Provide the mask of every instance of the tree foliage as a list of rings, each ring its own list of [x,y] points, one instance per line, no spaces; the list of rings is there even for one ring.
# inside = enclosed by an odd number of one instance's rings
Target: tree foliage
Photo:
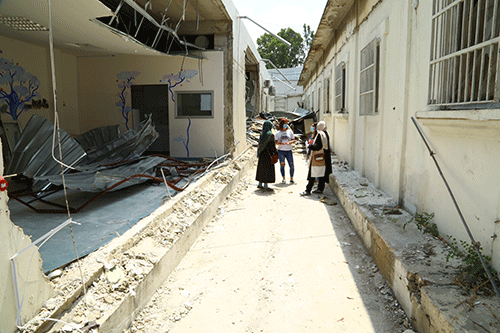
[[[284,43],[268,33],[261,36],[257,39],[258,51],[261,57],[270,60],[277,68],[288,68],[295,67],[303,63],[305,55],[303,44],[303,39],[300,34],[289,28],[282,29],[277,35],[291,43],[291,47],[289,47]],[[272,66],[268,64],[268,68],[272,68]]]
[[[275,37],[268,33],[261,36],[257,39],[258,51],[262,58],[271,60],[274,65],[279,68],[292,68],[303,64],[304,62],[314,37],[314,31],[312,31],[309,25],[303,24],[303,35],[301,35],[290,28],[283,29],[277,34],[292,44],[290,48]],[[268,69],[274,66],[267,64]]]
[[[303,26],[304,48],[307,55],[309,49],[311,46],[314,36],[314,31],[312,31],[310,26],[305,24]]]

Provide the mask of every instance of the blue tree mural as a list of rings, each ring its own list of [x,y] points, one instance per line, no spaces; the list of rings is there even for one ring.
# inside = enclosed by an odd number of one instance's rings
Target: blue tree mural
[[[189,82],[191,78],[192,78],[198,74],[197,70],[189,69],[182,69],[178,74],[174,74],[166,75],[160,80],[160,83],[167,84],[169,92],[170,92],[172,101],[175,102],[174,93],[172,89],[173,88],[179,85],[183,86],[182,85],[183,82]],[[187,129],[187,139],[185,139],[181,136],[173,139],[175,141],[182,142],[186,150],[188,159],[190,157],[189,146],[189,140],[190,136],[189,132],[191,124],[191,119],[188,119],[189,121]]]
[[[28,72],[22,67],[5,58],[0,58],[0,101],[2,105],[6,104],[9,108],[5,111],[16,121],[24,109],[25,104],[32,100],[34,97],[41,98],[38,90],[40,83],[36,76]]]
[[[190,136],[189,132],[191,124],[191,119],[188,119],[188,126],[186,131],[187,133],[187,139],[185,139],[181,136],[174,138],[174,141],[183,142],[183,144],[186,150],[188,159],[190,157],[189,146],[189,142]]]
[[[189,82],[191,78],[192,78],[198,74],[199,73],[195,70],[189,69],[183,70],[185,69],[181,69],[181,71],[177,74],[175,74],[165,75],[162,80],[160,80],[161,83],[168,84],[168,88],[171,94],[171,98],[173,102],[175,102],[174,95],[172,88],[176,87],[177,85],[181,85],[185,81]]]
[[[128,95],[127,89],[132,85],[131,81],[135,79],[140,73],[136,71],[123,71],[116,75],[119,89],[120,87],[120,92],[116,95],[119,97],[119,101],[115,105],[119,107],[122,114],[125,120],[125,124],[127,131],[129,128],[128,126],[129,114],[131,110],[131,106],[126,106],[126,98]]]

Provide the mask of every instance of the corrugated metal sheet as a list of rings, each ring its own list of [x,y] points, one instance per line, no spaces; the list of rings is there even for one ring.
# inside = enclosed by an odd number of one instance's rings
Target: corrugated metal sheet
[[[52,146],[54,125],[46,119],[38,115],[33,115],[23,131],[14,151],[10,164],[7,169],[6,174],[22,174],[30,178],[58,173],[61,173],[61,167],[52,157]],[[76,164],[86,156],[84,149],[68,134],[64,130],[60,130],[61,144],[63,155],[62,161],[68,165],[72,165]],[[59,154],[59,145],[56,139],[55,152],[57,157]]]
[[[135,175],[144,175],[155,176],[155,172],[154,168],[159,164],[165,162],[164,157],[146,157],[115,167],[102,167],[85,171],[65,174],[65,184],[67,188],[77,190],[88,192],[101,192],[111,187],[121,181]],[[35,178],[38,180],[44,180],[56,185],[63,185],[61,174]],[[116,190],[144,182],[149,178],[133,178],[113,189]]]
[[[131,159],[137,158],[143,154],[147,149],[159,136],[152,122],[151,116],[140,124],[138,130],[129,130],[121,136],[117,136],[117,132],[113,133],[114,129],[104,128],[95,130],[91,133],[84,133],[88,158],[79,165],[90,165],[90,168],[95,168],[95,164],[109,164]],[[82,137],[81,141],[85,141]]]

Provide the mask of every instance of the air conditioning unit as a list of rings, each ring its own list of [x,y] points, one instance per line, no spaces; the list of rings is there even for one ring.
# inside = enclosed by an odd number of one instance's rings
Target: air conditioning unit
[[[275,96],[276,94],[276,87],[274,86],[270,86],[269,89],[269,95],[271,96]]]
[[[266,88],[270,87],[271,84],[271,80],[270,79],[266,79],[265,81],[264,79],[264,88]]]

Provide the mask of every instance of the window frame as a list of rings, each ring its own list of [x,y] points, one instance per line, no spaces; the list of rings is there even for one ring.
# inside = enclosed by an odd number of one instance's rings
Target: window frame
[[[335,75],[334,79],[335,81],[334,85],[335,89],[334,101],[335,109],[335,113],[347,113],[346,102],[346,62],[344,61],[339,62],[335,68]]]
[[[379,104],[380,76],[380,48],[381,38],[374,38],[360,51],[360,74],[359,107],[359,115],[362,116],[377,115],[379,112]],[[364,110],[363,96],[371,97],[371,106]],[[369,102],[369,99],[365,100]]]
[[[500,61],[499,49],[500,45],[500,0],[481,1],[475,3],[471,0],[433,0],[431,23],[431,52],[429,71],[428,105],[446,109],[461,108],[471,108],[500,107],[500,85],[499,81]]]
[[[211,119],[215,117],[214,104],[214,90],[206,90],[202,91],[175,91],[175,118],[178,119],[198,118],[201,119]],[[189,115],[179,114],[179,109],[181,101],[180,95],[194,95],[192,94],[210,95],[210,102],[211,106],[210,115]]]
[[[324,108],[323,113],[327,114],[331,113],[330,92],[330,79],[331,75],[330,73],[328,77],[324,79],[324,98],[323,102]]]

